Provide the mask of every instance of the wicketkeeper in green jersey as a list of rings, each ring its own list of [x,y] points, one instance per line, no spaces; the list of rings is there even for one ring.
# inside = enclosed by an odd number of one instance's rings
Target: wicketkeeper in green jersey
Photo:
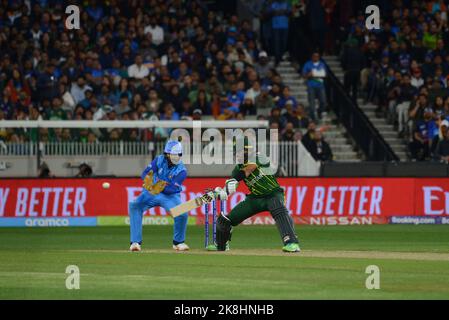
[[[243,155],[242,164],[237,164],[232,173],[232,178],[225,181],[225,189],[219,188],[215,189],[218,198],[225,200],[231,194],[235,192],[238,186],[239,182],[243,180],[250,192],[243,201],[236,205],[227,216],[221,214],[217,219],[216,248],[219,252],[226,250],[231,237],[232,228],[238,225],[246,219],[263,211],[269,211],[275,221],[283,242],[283,251],[288,252],[300,252],[299,242],[295,232],[293,220],[290,216],[285,205],[284,191],[278,183],[270,167],[270,163],[267,157],[255,153],[253,147],[249,145],[245,137],[244,149],[243,154],[240,154],[240,160]],[[254,162],[249,162],[250,158]]]

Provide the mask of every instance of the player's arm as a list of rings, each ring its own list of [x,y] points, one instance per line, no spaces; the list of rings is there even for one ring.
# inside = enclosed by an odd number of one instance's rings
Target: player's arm
[[[142,180],[144,180],[146,176],[151,172],[149,171],[157,171],[157,168],[156,157],[144,170],[141,175]]]
[[[246,163],[243,168],[237,169],[236,167],[232,173],[232,178],[227,180],[226,180],[224,189],[218,188],[214,189],[219,195],[220,198],[225,198],[225,199],[230,195],[236,192],[237,186],[238,188],[239,181],[243,180],[247,177],[256,169],[258,165],[255,163]]]
[[[245,175],[245,177],[247,177],[259,166],[255,163],[247,163],[242,169],[241,171],[243,171]]]
[[[168,181],[163,190],[164,194],[171,194],[178,193],[181,191],[182,185],[187,176],[187,171],[183,170],[170,181]]]
[[[306,79],[310,79],[308,78],[312,77],[312,70],[311,65],[310,63],[306,63],[303,68],[302,74]]]
[[[155,183],[153,183],[153,173],[158,170],[157,163],[156,159],[154,159],[144,170],[141,175],[142,180],[144,181],[143,184],[143,188],[150,192],[152,194],[157,194],[161,192],[165,187],[166,183],[165,181],[160,180]]]

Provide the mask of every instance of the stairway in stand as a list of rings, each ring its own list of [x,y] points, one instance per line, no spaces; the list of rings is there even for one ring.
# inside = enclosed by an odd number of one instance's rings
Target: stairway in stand
[[[376,117],[375,111],[377,106],[371,103],[364,103],[363,99],[358,99],[358,104],[363,111],[379,132],[390,146],[397,156],[399,157],[400,161],[407,161],[408,157],[406,151],[406,146],[401,138],[398,137],[398,133],[392,124],[388,124],[386,118],[380,118]]]
[[[334,124],[332,120],[335,119],[335,115],[331,112],[324,116],[323,117],[322,122],[317,125],[320,126],[325,125],[329,128],[325,131],[324,136],[325,140],[329,143],[333,153],[335,161],[346,162],[357,162],[361,160],[358,154],[354,151],[354,147],[345,128],[342,125]],[[282,77],[284,84],[289,86],[292,95],[307,108],[308,104],[307,99],[307,90],[305,81],[291,63],[287,61],[282,61],[276,69]],[[337,77],[341,80],[343,79],[343,71],[337,57],[323,57]]]

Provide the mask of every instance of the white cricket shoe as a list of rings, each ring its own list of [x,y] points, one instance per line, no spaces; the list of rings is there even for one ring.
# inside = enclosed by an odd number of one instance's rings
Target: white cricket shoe
[[[141,245],[139,243],[135,242],[133,243],[132,243],[130,247],[130,251],[141,251]]]
[[[190,249],[188,245],[184,243],[181,243],[177,245],[173,245],[173,249],[177,251],[188,251]]]

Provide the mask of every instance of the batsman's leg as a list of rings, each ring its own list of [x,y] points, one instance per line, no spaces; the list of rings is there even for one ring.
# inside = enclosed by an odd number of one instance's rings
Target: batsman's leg
[[[221,215],[218,217],[217,222],[216,236],[217,248],[218,251],[222,251],[226,250],[227,242],[230,241],[232,231],[232,227],[238,225],[246,219],[261,211],[258,205],[258,202],[251,201],[247,199],[241,202],[235,206],[227,216]]]
[[[269,211],[273,217],[275,221],[283,242],[284,244],[284,251],[288,251],[295,252],[300,250],[298,244],[299,242],[295,232],[293,220],[289,214],[287,209],[284,204],[284,198],[283,193],[279,193],[270,199],[267,199],[267,206]]]
[[[231,220],[230,222],[229,218],[223,215],[220,215],[217,219],[216,240],[217,251],[225,251],[227,246],[227,242],[230,241],[232,229]]]
[[[137,243],[141,244],[142,240],[142,226],[143,212],[151,207],[155,206],[155,202],[153,200],[151,195],[147,192],[143,191],[137,198],[129,203],[130,230],[130,243]]]

